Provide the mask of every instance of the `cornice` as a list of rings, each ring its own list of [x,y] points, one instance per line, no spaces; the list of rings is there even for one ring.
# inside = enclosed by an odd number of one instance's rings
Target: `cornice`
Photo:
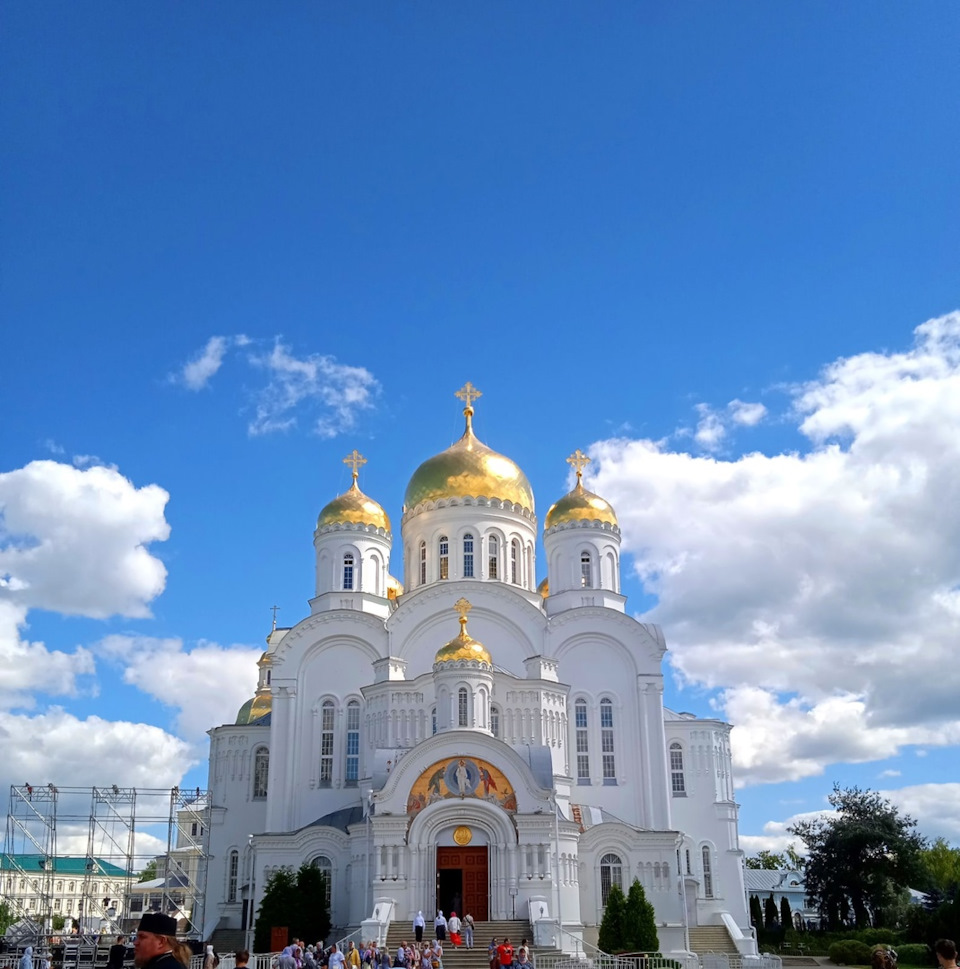
[[[614,524],[597,520],[573,520],[575,521],[562,522],[544,530],[544,538],[560,532],[571,530],[589,529],[595,531],[601,531],[614,534],[619,537],[621,533],[619,526]]]
[[[411,509],[404,509],[401,520],[401,527],[414,518],[424,513],[447,508],[464,507],[487,508],[506,511],[516,514],[525,519],[535,527],[537,522],[536,515],[529,509],[519,504],[494,498],[457,496],[453,496],[435,501],[424,501],[419,503]]]
[[[358,532],[371,535],[376,535],[380,537],[385,538],[388,542],[392,542],[392,532],[377,526],[360,523],[331,523],[315,530],[314,535],[315,541],[328,534],[340,532]]]
[[[387,633],[385,620],[373,614],[357,610],[330,610],[306,617],[284,636],[273,655],[277,657],[290,652],[292,647],[306,638],[309,633],[321,627],[332,625],[350,625],[366,627],[372,632],[386,640]]]

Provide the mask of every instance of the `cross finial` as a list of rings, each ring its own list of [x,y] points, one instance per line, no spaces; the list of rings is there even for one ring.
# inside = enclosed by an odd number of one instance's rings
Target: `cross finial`
[[[351,467],[354,484],[357,481],[359,468],[366,464],[367,460],[355,449],[348,456],[343,459],[343,463]]]
[[[472,410],[472,402],[482,396],[482,392],[475,388],[469,380],[460,390],[456,392],[455,396],[464,401],[467,409]]]
[[[459,614],[460,631],[460,635],[466,637],[467,614],[471,611],[472,607],[471,603],[462,596],[454,605],[454,610]]]
[[[277,613],[280,607],[276,605],[272,605],[274,606],[270,607],[273,615],[272,626],[272,631],[275,631],[277,627]]]
[[[583,473],[583,468],[592,460],[578,448],[575,452],[565,460],[573,466],[576,472],[578,486],[580,485]]]

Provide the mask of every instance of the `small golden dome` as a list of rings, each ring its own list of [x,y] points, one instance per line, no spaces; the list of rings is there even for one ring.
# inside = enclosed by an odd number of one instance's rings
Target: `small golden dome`
[[[255,698],[252,698],[243,704],[239,710],[235,723],[237,725],[244,725],[250,722],[250,712]]]
[[[440,649],[435,656],[435,663],[443,663],[461,660],[472,660],[492,665],[491,655],[483,645],[468,635],[466,630],[467,620],[467,614],[472,607],[466,599],[462,598],[453,606],[460,615],[460,633]]]
[[[388,575],[387,582],[387,599],[396,599],[404,593],[404,588],[402,583],[392,575]]]
[[[606,500],[583,488],[582,483],[583,466],[591,460],[578,449],[566,461],[576,467],[577,483],[574,489],[550,507],[546,515],[544,525],[545,530],[562,523],[581,521],[614,525],[618,525],[616,513],[612,507]]]
[[[390,532],[391,528],[389,517],[378,503],[361,492],[357,483],[359,466],[367,461],[355,451],[343,461],[352,466],[353,481],[350,489],[330,502],[321,510],[317,523],[317,528],[338,524],[359,524],[372,526]]]
[[[269,691],[258,692],[256,695],[245,703],[240,709],[236,721],[236,725],[244,725],[252,723],[272,711],[272,697]]]
[[[467,403],[464,412],[466,426],[463,436],[449,448],[423,462],[414,473],[407,486],[404,503],[406,509],[411,510],[422,502],[454,497],[466,497],[496,499],[520,505],[532,513],[534,509],[533,490],[525,474],[511,459],[489,448],[474,435],[472,427],[473,408],[470,401],[479,394],[469,383],[457,396],[465,396]]]
[[[537,586],[537,591],[545,600],[549,595],[549,583],[548,578],[544,578]]]

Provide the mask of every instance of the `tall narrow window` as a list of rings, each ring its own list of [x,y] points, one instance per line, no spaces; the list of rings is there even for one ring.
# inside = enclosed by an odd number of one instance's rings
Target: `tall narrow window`
[[[474,578],[474,536],[470,533],[466,533],[463,537],[463,578]]]
[[[431,710],[432,730],[432,735],[436,734],[438,729],[437,714],[436,706]]]
[[[351,700],[347,706],[345,777],[345,786],[357,786],[359,771],[360,725],[360,703],[356,700]]]
[[[237,902],[238,879],[239,867],[239,852],[235,849],[230,851],[228,870],[228,883],[227,902]]]
[[[468,692],[466,688],[460,688],[458,692],[458,725],[461,727],[468,727]]]
[[[426,584],[427,578],[427,558],[426,545],[425,541],[421,541],[419,545],[419,569],[420,583],[421,585]]]
[[[261,799],[266,797],[268,788],[269,758],[269,752],[267,748],[263,747],[257,749],[254,757],[253,780],[253,790],[252,794],[254,798]]]
[[[320,766],[320,786],[331,786],[333,773],[334,731],[334,705],[332,701],[326,700],[321,707]]]
[[[608,853],[601,858],[600,867],[601,904],[605,906],[607,902],[611,888],[615,885],[622,890],[622,861],[616,854]]]
[[[686,875],[692,875],[691,856],[689,848],[685,850],[685,859]]]
[[[321,855],[313,859],[310,864],[321,871],[324,879],[325,901],[325,906],[328,913],[331,912],[333,866],[329,857]]]
[[[439,562],[439,579],[444,580],[449,579],[449,541],[447,536],[443,536],[438,540]]]
[[[519,541],[515,539],[511,541],[510,556],[511,580],[512,584],[519,584],[519,569],[520,547]]]
[[[712,872],[710,850],[708,846],[703,846],[702,851],[703,880],[704,898],[713,898],[713,889]]]
[[[615,764],[613,708],[612,701],[606,698],[601,701],[600,708],[601,742],[601,748],[603,779],[604,785],[611,785],[616,784],[616,769]]]
[[[488,540],[488,578],[493,579],[498,579],[499,542],[497,536],[490,536]]]
[[[498,707],[492,705],[490,713],[490,722],[491,732],[495,738],[500,738],[500,711]]]
[[[581,553],[581,586],[584,588],[592,588],[593,584],[592,565],[590,553],[586,551]]]
[[[685,797],[686,795],[682,745],[677,742],[672,742],[669,749],[671,780],[671,789],[673,797]]]
[[[350,553],[346,553],[343,558],[343,590],[352,590],[354,587],[354,556]]]
[[[575,730],[577,770],[578,785],[590,785],[590,779],[587,706],[585,700],[577,700],[575,704]]]

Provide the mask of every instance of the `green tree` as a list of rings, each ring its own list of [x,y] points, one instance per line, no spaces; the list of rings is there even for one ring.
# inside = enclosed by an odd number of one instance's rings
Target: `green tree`
[[[858,927],[885,927],[885,910],[893,904],[899,891],[921,878],[924,871],[921,853],[927,843],[912,830],[916,824],[913,818],[900,813],[876,792],[856,788],[842,789],[836,784],[828,800],[836,813],[799,822],[788,830],[804,842],[808,850],[805,872],[806,893],[833,931],[837,929],[844,910],[848,905]]]
[[[158,878],[158,868],[157,861],[154,859],[146,864],[139,874],[138,879],[140,883],[152,880]]]
[[[599,931],[598,945],[601,950],[607,953],[615,953],[625,951],[624,939],[625,935],[626,899],[620,887],[614,883],[609,890]]]
[[[787,867],[785,856],[765,849],[760,851],[754,856],[746,858],[745,863],[745,867],[752,870],[777,870]]]
[[[927,877],[925,887],[945,894],[950,893],[960,886],[960,848],[951,847],[944,838],[939,837],[921,852],[922,861]]]
[[[772,929],[778,921],[779,913],[775,902],[772,893],[764,900],[764,928],[768,930]]]
[[[750,920],[755,929],[759,931],[763,929],[763,913],[761,903],[758,895],[752,894],[750,897]]]
[[[623,943],[625,951],[654,953],[660,949],[653,905],[647,900],[644,889],[638,879],[634,879],[627,896],[625,914]]]
[[[326,899],[326,879],[322,871],[314,865],[303,864],[297,874],[297,885],[298,903],[291,919],[291,930],[297,938],[314,941],[324,940],[330,932],[331,924],[330,914]]]
[[[291,927],[292,918],[298,906],[298,897],[296,878],[291,868],[283,867],[276,871],[267,882],[258,912],[255,926],[254,947],[257,952],[270,952],[272,929],[278,927]]]
[[[793,927],[792,913],[789,900],[785,895],[781,898],[780,907],[780,924],[786,929]]]
[[[16,920],[12,907],[5,901],[0,901],[0,936],[2,936],[6,931]]]

